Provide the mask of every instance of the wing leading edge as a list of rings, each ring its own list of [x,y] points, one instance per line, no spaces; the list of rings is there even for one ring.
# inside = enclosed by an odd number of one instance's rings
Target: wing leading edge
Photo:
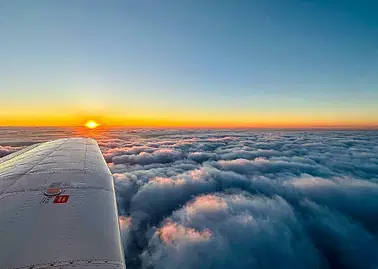
[[[34,146],[0,162],[0,268],[9,269],[27,268],[31,269],[54,268],[125,268],[122,246],[120,236],[118,218],[112,176],[95,140],[82,138],[71,138],[53,141]]]

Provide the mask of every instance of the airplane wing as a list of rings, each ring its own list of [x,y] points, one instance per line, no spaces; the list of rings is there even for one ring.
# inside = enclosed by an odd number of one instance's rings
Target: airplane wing
[[[95,140],[82,138],[68,138],[35,145],[0,159],[0,269],[84,268],[88,269],[93,268],[102,269],[125,268],[125,264],[120,234],[114,189],[113,178]]]

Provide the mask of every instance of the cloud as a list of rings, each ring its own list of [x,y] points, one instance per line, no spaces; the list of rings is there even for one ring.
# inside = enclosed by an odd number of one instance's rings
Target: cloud
[[[180,158],[182,154],[178,151],[170,149],[157,149],[159,150],[149,152],[149,148],[145,151],[140,147],[137,148],[132,148],[125,151],[122,155],[113,157],[111,161],[115,164],[129,164],[133,165],[138,164],[143,165],[147,165],[155,163],[169,163]],[[138,152],[138,154],[128,154],[131,152]]]
[[[18,150],[19,148],[20,147],[5,146],[1,146],[0,144],[0,158],[5,156]]]
[[[373,131],[349,132],[284,132],[273,131],[269,132],[241,130],[237,131],[187,130],[141,130],[113,129],[96,137],[114,177],[120,224],[128,269],[150,268],[316,268],[320,269],[359,268],[377,268],[378,244],[378,133]],[[55,132],[45,136],[39,132],[22,132],[40,140],[56,136]],[[0,149],[7,153],[13,149],[4,144]],[[76,135],[65,130],[64,135]]]
[[[124,214],[131,217],[134,221],[128,235],[128,242],[125,249],[131,268],[252,268],[370,268],[378,264],[374,252],[378,249],[376,243],[378,220],[374,212],[378,212],[377,189],[378,176],[375,169],[377,164],[377,138],[363,133],[255,133],[241,132],[221,134],[198,132],[191,138],[184,133],[164,135],[149,140],[146,145],[155,149],[150,152],[145,152],[150,159],[159,148],[175,152],[174,157],[164,161],[153,158],[154,162],[125,162],[124,173],[135,175],[131,182],[139,182],[133,190]],[[359,139],[345,138],[349,136],[358,137]],[[373,249],[361,252],[361,248]],[[123,196],[118,190],[116,196]],[[327,243],[328,236],[332,243]]]
[[[194,201],[187,204],[184,208],[177,211],[157,229],[150,241],[147,249],[142,255],[144,269],[152,266],[156,268],[210,268],[318,268],[319,264],[317,250],[313,245],[298,221],[291,207],[286,201],[279,197],[268,198],[251,196],[244,194],[225,195],[221,194],[199,196]],[[168,230],[168,235],[162,238],[161,232]],[[300,252],[301,256],[296,255]]]
[[[205,152],[193,152],[188,155],[188,159],[192,160],[199,163],[202,163],[209,160],[215,160],[217,159],[217,155],[213,153]]]
[[[158,229],[156,233],[160,238],[163,243],[167,245],[176,245],[175,248],[180,246],[176,246],[182,242],[193,243],[199,243],[209,241],[211,237],[211,233],[207,228],[203,231],[197,231],[192,228],[188,228],[173,222],[167,220],[167,223],[162,227]]]
[[[240,174],[260,174],[275,173],[286,172],[298,175],[305,173],[310,174],[317,175],[321,175],[328,176],[333,174],[328,169],[323,167],[319,167],[315,165],[311,165],[303,163],[288,161],[261,158],[257,158],[253,160],[239,159],[228,161],[221,160],[216,164],[213,165],[225,170],[230,170]]]
[[[305,210],[306,214],[302,222],[308,233],[313,243],[327,262],[328,268],[375,268],[378,263],[378,258],[376,254],[378,247],[378,243],[375,235],[366,230],[362,224],[345,215],[341,214],[339,211],[330,209],[329,207],[321,206],[307,200],[302,203],[302,210]]]

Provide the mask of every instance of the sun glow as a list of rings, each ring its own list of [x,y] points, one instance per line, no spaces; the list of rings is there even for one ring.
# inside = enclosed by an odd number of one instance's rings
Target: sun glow
[[[98,127],[100,124],[92,120],[88,121],[85,123],[85,125],[86,127],[90,129],[94,129]]]

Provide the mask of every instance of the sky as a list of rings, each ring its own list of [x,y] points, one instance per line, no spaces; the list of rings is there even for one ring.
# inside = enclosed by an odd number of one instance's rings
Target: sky
[[[129,126],[226,127],[378,127],[378,18],[376,14],[378,4],[373,1],[296,1],[292,0],[250,1],[103,1],[91,0],[43,1],[0,0],[0,125],[8,126],[21,125],[80,125],[87,120],[94,119],[104,124]]]

